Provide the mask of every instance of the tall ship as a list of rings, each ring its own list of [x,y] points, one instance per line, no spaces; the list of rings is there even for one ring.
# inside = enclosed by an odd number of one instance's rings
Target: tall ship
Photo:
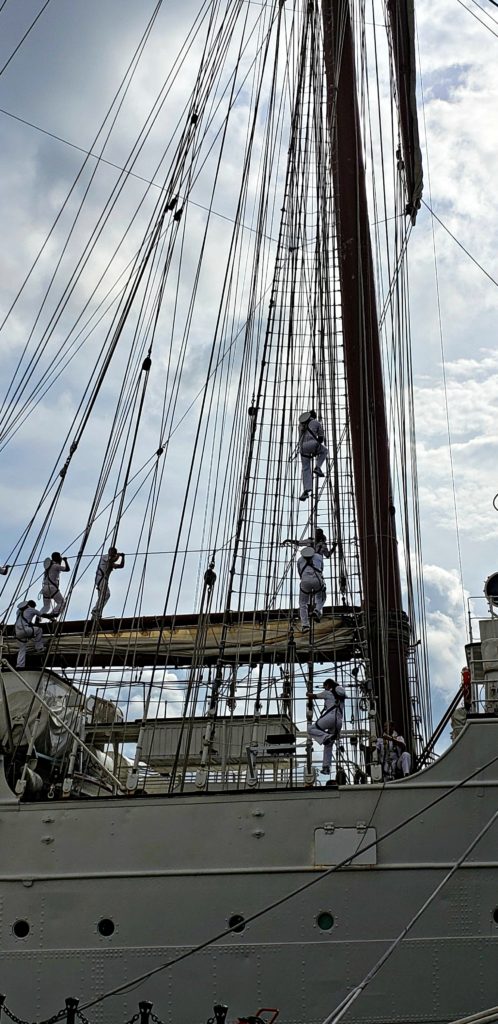
[[[6,528],[1,555],[0,794],[0,990],[12,1019],[111,1022],[154,1019],[169,1024],[255,1019],[293,1024],[431,1024],[498,1019],[496,969],[498,946],[498,575],[485,581],[486,607],[461,650],[463,672],[442,722],[432,721],[415,446],[408,259],[423,190],[416,98],[415,19],[411,0],[366,5],[348,0],[201,1],[181,11],[157,92],[144,99],[151,46],[161,46],[163,4],[143,5],[143,24],[92,144],[74,155],[76,173],[67,194],[50,194],[51,222],[2,318],[12,374],[2,393],[0,433],[5,483],[14,460],[26,483],[21,529]],[[142,124],[132,137],[133,107],[137,80]],[[451,725],[451,739],[441,755],[438,740]]]

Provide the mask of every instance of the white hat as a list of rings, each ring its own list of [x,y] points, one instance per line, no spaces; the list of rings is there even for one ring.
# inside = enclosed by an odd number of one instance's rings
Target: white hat
[[[315,554],[315,550],[313,547],[309,546],[305,546],[301,551],[301,556],[305,557],[306,558],[311,557]]]
[[[301,414],[299,418],[299,422],[300,424],[304,424],[308,422],[311,418],[311,414],[310,412],[306,412]]]

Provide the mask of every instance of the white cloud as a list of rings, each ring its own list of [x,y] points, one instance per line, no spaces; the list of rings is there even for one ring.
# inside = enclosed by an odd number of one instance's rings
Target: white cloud
[[[460,534],[464,581],[469,594],[480,593],[484,577],[495,567],[498,516],[491,504],[498,487],[496,452],[498,436],[498,356],[496,342],[498,290],[438,224],[434,225],[440,306],[435,292],[432,223],[424,208],[410,240],[412,328],[421,508],[428,593],[428,622],[434,685],[442,695],[453,693],[458,683],[466,631],[458,575],[455,505]],[[493,217],[498,139],[498,65],[495,40],[452,0],[419,0],[417,8],[425,103],[420,123],[425,162],[425,197],[454,234],[495,277],[498,230]],[[92,139],[148,15],[135,0],[89,0],[84,6],[57,11],[57,33],[48,14],[4,75],[6,107],[85,148]],[[0,121],[5,170],[0,181],[3,242],[0,253],[1,309],[7,310],[82,161],[83,155],[6,118]],[[110,313],[93,335],[4,455],[0,489],[6,550],[29,517],[56,456],[110,321]],[[67,544],[82,530],[101,457],[107,445],[111,408],[130,336],[118,354],[64,488],[64,502],[52,521],[48,548]],[[125,160],[195,7],[194,3],[163,5],[160,25],[138,70],[108,149],[109,160]],[[168,282],[159,333],[163,351],[155,357],[143,427],[135,464],[140,465],[157,447],[169,339],[173,332],[173,351],[179,351],[206,213],[193,205],[187,212],[193,238],[177,268],[179,306],[173,328],[177,279]],[[230,222],[213,220],[209,262],[199,281],[198,308],[191,330],[183,387],[170,420],[177,423],[202,385],[225,265],[222,258],[231,230]],[[17,359],[61,248],[70,217],[84,191],[81,185],[2,336],[5,377]],[[152,547],[170,552],[176,542],[178,516],[200,403],[196,404],[171,442],[165,479],[167,496],[156,525]],[[52,340],[61,343],[106,265],[145,186],[131,179]],[[195,59],[191,57],[142,153],[136,170],[146,177],[153,173],[168,134],[181,111],[180,94],[194,79]],[[241,94],[230,154],[223,163],[214,205],[232,215],[239,185],[239,154],[245,144],[247,88]],[[119,172],[102,165],[97,175],[82,220],[59,274],[62,282],[76,251],[87,238]],[[145,600],[149,607],[161,607],[171,567],[170,556],[153,556]],[[131,550],[146,511],[146,487],[120,524],[120,544]],[[188,509],[182,547],[189,532],[197,548],[204,537],[203,508],[206,492],[202,486]],[[99,295],[114,281],[137,249],[146,216],[130,232]],[[188,561],[181,594],[185,609],[192,606],[197,580],[197,556]],[[93,569],[88,571],[75,592],[75,611],[84,615],[93,587]],[[15,19],[5,35],[5,50],[20,34],[19,5],[7,5],[2,17]],[[119,610],[128,582],[117,574],[112,582],[113,606]],[[92,554],[104,538],[108,519],[103,515],[92,537]],[[239,370],[237,364],[223,396],[232,408]],[[193,198],[206,205],[210,195],[199,180]],[[446,399],[452,440],[453,478],[447,447]],[[253,167],[249,186],[252,199],[258,190],[258,171]],[[439,311],[445,357],[446,394],[443,385]],[[230,436],[227,428],[220,454],[226,462]],[[218,500],[223,510],[234,495],[224,492]],[[152,189],[145,207],[149,213],[158,191]],[[101,503],[113,497],[114,477]],[[248,295],[246,279],[238,293]],[[77,50],[82,60],[68,59]]]
[[[436,701],[436,707],[448,702],[456,693],[460,684],[461,668],[465,665],[464,644],[467,632],[467,604],[468,594],[462,590],[459,574],[456,570],[448,570],[436,565],[424,565],[428,643],[431,666],[431,680],[437,694],[444,702]]]

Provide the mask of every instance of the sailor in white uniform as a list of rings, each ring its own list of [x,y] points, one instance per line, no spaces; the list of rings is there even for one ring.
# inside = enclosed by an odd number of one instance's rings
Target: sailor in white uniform
[[[59,616],[64,606],[64,599],[60,591],[60,573],[69,571],[69,565],[66,557],[57,552],[53,552],[51,557],[47,557],[44,561],[44,574],[41,593],[44,599],[41,613],[46,614],[51,613],[53,617]]]
[[[315,410],[311,410],[301,415],[299,419],[299,449],[301,457],[303,482],[303,492],[299,499],[304,502],[312,491],[312,478],[311,461],[313,457],[316,461],[313,473],[319,477],[325,477],[321,468],[329,451],[324,444],[324,431],[322,423],[317,418]]]
[[[307,696],[325,700],[321,716],[313,723],[309,723],[307,731],[310,737],[315,740],[323,746],[322,774],[330,774],[333,742],[337,741],[342,727],[346,693],[344,688],[333,679],[329,678],[324,683],[324,690],[316,694],[308,691]]]
[[[311,597],[314,596],[314,606],[313,617],[320,622],[326,597],[326,589],[323,577],[323,556],[317,553],[313,547],[307,546],[302,549],[297,565],[300,581],[299,607],[302,631],[309,628],[309,605]]]
[[[97,589],[98,595],[96,602],[91,612],[92,617],[97,618],[101,615],[104,607],[110,598],[109,579],[111,572],[115,569],[119,569],[123,567],[125,563],[125,557],[124,553],[118,552],[115,547],[110,547],[107,553],[101,556],[97,569],[95,579],[95,585]]]
[[[335,542],[328,546],[327,538],[322,529],[316,528],[314,536],[305,540],[301,540],[290,538],[285,539],[281,542],[281,546],[293,546],[297,548],[303,545],[313,547],[316,553],[327,559],[331,557],[337,546]]]
[[[19,649],[17,657],[16,666],[19,669],[24,668],[26,663],[26,652],[28,642],[32,640],[34,643],[35,651],[39,654],[44,652],[43,632],[41,627],[32,621],[43,613],[36,608],[36,602],[32,600],[26,600],[19,603],[17,609],[17,613],[15,625],[15,636],[19,643]]]
[[[407,751],[404,737],[395,732],[393,736],[394,745],[397,757],[396,766],[397,774],[406,777],[411,773],[411,754]]]
[[[380,764],[382,765],[383,778],[387,781],[392,780],[398,776],[406,777],[411,771],[411,756],[406,748],[406,744],[403,737],[399,734],[395,730],[392,722],[389,721],[384,724],[384,729],[383,736],[376,739],[376,747]]]

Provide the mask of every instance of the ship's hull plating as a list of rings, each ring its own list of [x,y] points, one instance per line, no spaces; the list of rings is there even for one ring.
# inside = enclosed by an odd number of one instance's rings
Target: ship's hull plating
[[[434,767],[404,782],[392,785],[291,791],[18,804],[5,788],[0,806],[1,842],[0,880],[2,949],[0,984],[8,1005],[18,1016],[35,1020],[47,1017],[64,1005],[65,996],[78,996],[83,1003],[170,960],[222,931],[233,914],[247,917],[313,879],[315,884],[231,935],[142,982],[139,986],[84,1011],[90,1020],[122,1024],[136,1011],[139,999],[151,999],[156,1014],[168,1024],[196,1024],[207,1019],[216,1000],[230,1005],[229,1019],[256,1012],[260,1006],[279,1006],[281,1024],[319,1024],[379,959],[498,808],[498,719],[471,722],[456,743]],[[494,824],[437,896],[344,1019],[359,1022],[447,1022],[498,1002],[498,826]],[[327,866],[376,839],[353,865],[324,876]],[[496,756],[497,761],[451,793],[453,787]],[[114,923],[112,935],[99,934],[99,921]],[[14,924],[27,921],[30,934],[16,936]]]

